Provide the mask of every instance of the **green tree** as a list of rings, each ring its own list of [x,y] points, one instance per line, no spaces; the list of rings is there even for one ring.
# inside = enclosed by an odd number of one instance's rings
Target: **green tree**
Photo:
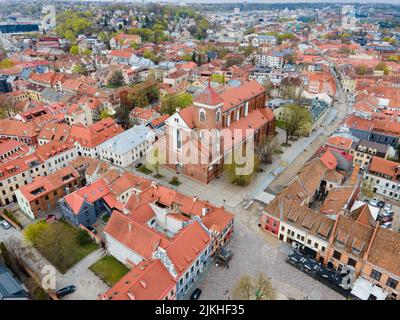
[[[29,241],[32,245],[36,247],[38,243],[38,240],[40,236],[49,226],[46,222],[38,222],[28,225],[24,230],[24,238]]]
[[[183,109],[184,108],[188,106],[193,103],[193,98],[191,94],[185,93],[183,94],[173,94],[175,95],[169,94],[165,95],[161,100],[161,111],[163,114],[167,114],[171,115],[175,113],[177,108]]]
[[[212,76],[211,74],[210,80],[214,82],[219,82],[217,83],[224,84],[225,82],[225,76],[220,74],[213,74]]]
[[[388,75],[390,71],[389,70],[389,69],[385,63],[383,62],[378,63],[375,67],[375,70],[383,71],[385,75]]]
[[[152,61],[155,63],[158,63],[158,59],[155,53],[149,50],[144,50],[143,55],[143,57]]]
[[[69,51],[70,54],[74,55],[78,55],[79,53],[79,47],[76,45],[72,45]]]
[[[232,160],[224,164],[224,170],[230,182],[235,185],[241,186],[245,186],[249,185],[254,175],[257,171],[259,167],[260,160],[257,154],[244,154],[243,159],[241,159],[245,161],[240,161],[236,150],[232,156]],[[246,174],[241,174],[243,170]],[[253,162],[253,166],[251,166],[251,162]],[[249,173],[246,168],[249,168]]]
[[[73,31],[71,30],[66,30],[64,34],[64,38],[71,41],[75,41],[76,39],[76,37]]]
[[[85,74],[86,72],[86,70],[82,64],[75,64],[72,69],[72,70],[74,73]]]
[[[110,117],[112,116],[106,111],[108,110],[103,110],[100,115],[100,119],[102,120]]]
[[[91,55],[92,53],[93,52],[89,49],[86,49],[82,51],[82,54],[85,55]]]
[[[288,140],[296,135],[299,135],[303,131],[310,125],[311,121],[311,114],[307,109],[297,105],[289,105],[284,108],[284,113],[286,119],[284,123],[284,127],[286,134],[286,144],[288,144]]]
[[[360,76],[366,75],[367,71],[367,67],[364,65],[360,65],[356,67],[355,70],[355,71],[357,75],[362,75]]]
[[[109,80],[109,85],[113,87],[119,87],[123,85],[124,83],[124,78],[121,70],[115,70]]]

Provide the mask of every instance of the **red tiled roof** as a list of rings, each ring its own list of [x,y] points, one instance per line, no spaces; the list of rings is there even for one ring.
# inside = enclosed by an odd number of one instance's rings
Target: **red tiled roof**
[[[130,271],[102,296],[102,299],[119,300],[163,300],[176,285],[176,282],[160,260],[143,261]]]
[[[229,109],[241,104],[253,97],[265,92],[265,88],[255,80],[254,81],[248,82],[238,87],[230,89],[220,94],[220,96],[224,103],[223,111],[229,110]]]

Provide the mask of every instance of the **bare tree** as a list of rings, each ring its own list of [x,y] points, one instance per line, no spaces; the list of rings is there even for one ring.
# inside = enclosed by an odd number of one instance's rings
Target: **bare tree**
[[[234,291],[233,295],[235,299],[242,300],[251,300],[253,288],[252,279],[250,275],[243,275],[238,281],[234,290]]]
[[[24,254],[24,249],[22,245],[22,241],[13,236],[9,238],[5,241],[5,243],[6,247],[11,256],[15,261],[20,262],[22,261],[22,258]]]
[[[233,295],[235,299],[242,300],[272,300],[276,298],[275,290],[274,290],[270,281],[264,274],[259,274],[257,277],[253,278],[249,275],[245,275],[240,278],[237,283],[234,289]]]
[[[273,138],[273,137],[268,135],[262,139],[258,147],[257,148],[256,152],[259,156],[260,162],[266,164],[271,164],[272,162],[272,158],[273,152],[276,147],[276,142]]]
[[[255,292],[256,300],[274,300],[276,297],[275,290],[274,290],[270,281],[264,274],[259,274],[255,280]]]

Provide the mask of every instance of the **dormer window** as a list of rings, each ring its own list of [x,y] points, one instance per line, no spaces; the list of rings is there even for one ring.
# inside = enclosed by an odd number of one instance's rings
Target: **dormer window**
[[[206,114],[204,110],[202,108],[199,112],[199,121],[201,122],[205,122],[206,120]]]

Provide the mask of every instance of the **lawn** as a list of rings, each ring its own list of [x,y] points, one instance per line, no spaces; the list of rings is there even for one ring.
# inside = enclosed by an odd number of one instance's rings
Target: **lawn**
[[[26,239],[30,241],[41,254],[45,258],[62,273],[64,273],[79,261],[98,248],[97,244],[93,242],[87,232],[77,228],[66,222],[62,221],[49,224],[41,222],[30,225],[25,229],[24,235]]]
[[[276,120],[275,123],[276,127],[278,127],[282,129],[285,129],[286,127],[286,126],[285,122],[284,122],[280,120]]]
[[[124,275],[128,273],[129,269],[115,258],[112,256],[105,256],[90,267],[89,269],[105,282],[109,285],[112,286],[120,280]]]
[[[152,172],[153,174],[153,171],[149,169],[144,165],[143,165],[136,170],[147,175],[151,174]]]

